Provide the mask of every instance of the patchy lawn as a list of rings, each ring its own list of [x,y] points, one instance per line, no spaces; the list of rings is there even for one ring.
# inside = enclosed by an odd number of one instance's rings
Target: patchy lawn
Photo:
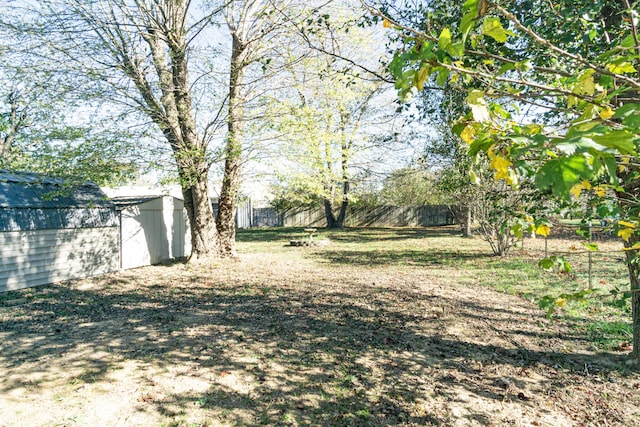
[[[420,426],[632,426],[640,421],[640,375],[625,363],[628,314],[605,301],[568,305],[551,320],[529,299],[534,294],[571,288],[578,279],[546,275],[533,266],[538,255],[533,241],[506,259],[493,259],[483,241],[458,238],[451,229],[351,230],[319,234],[332,240],[328,247],[286,247],[296,230],[255,230],[239,233],[239,259],[192,267],[180,264],[142,268],[108,276],[0,294],[0,426],[221,426],[225,425]],[[625,271],[614,259],[599,263],[610,277],[598,279],[608,284]],[[602,342],[603,329],[613,336]]]

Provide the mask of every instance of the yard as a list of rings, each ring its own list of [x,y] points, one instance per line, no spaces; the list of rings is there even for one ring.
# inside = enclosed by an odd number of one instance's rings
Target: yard
[[[535,266],[543,240],[528,240],[505,259],[494,258],[482,240],[460,238],[452,227],[428,229],[359,229],[318,233],[331,244],[317,247],[289,247],[287,242],[305,233],[299,229],[274,229],[243,231],[238,234],[238,259],[196,266],[178,264],[148,267],[100,277],[0,294],[0,426],[201,426],[252,425],[375,426],[380,425],[451,426],[637,426],[640,419],[640,374],[625,363],[630,317],[610,297],[563,305],[550,320],[531,300],[533,296],[570,290],[585,279],[579,271],[574,278],[544,272]],[[624,265],[614,256],[596,261],[597,286],[609,289],[625,282]],[[564,248],[575,243],[550,240],[550,247]],[[603,242],[602,247],[619,245],[615,242]]]

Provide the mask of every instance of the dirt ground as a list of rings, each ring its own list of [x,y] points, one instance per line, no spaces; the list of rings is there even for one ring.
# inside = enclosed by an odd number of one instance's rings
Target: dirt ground
[[[460,286],[457,278],[467,273],[441,265],[377,263],[375,250],[362,262],[346,251],[340,263],[340,245],[326,248],[285,248],[277,240],[264,247],[248,246],[238,259],[197,266],[178,264],[143,268],[100,277],[9,293],[0,299],[0,426],[232,426],[271,425],[374,426],[383,425],[428,426],[640,426],[640,375],[625,363],[625,352],[595,353],[589,342],[575,333],[570,324],[549,320],[533,303],[479,286]]]

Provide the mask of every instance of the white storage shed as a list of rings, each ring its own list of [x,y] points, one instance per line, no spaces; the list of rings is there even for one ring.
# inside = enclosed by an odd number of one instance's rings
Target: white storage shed
[[[108,273],[119,269],[118,228],[118,217],[114,205],[96,184],[67,185],[64,181],[30,173],[0,171],[0,292],[51,283],[59,281]]]
[[[112,199],[119,213],[121,264],[122,270],[160,263],[166,261],[189,256],[191,252],[190,230],[182,199],[171,196],[128,196],[126,197],[116,197]]]

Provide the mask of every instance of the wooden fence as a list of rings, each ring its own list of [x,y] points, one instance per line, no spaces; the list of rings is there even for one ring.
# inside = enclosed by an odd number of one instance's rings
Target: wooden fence
[[[391,206],[365,207],[349,207],[347,213],[344,225],[348,227],[407,227],[452,225],[456,223],[455,214],[453,207],[443,205],[428,205],[424,206],[403,207]],[[293,209],[278,213],[275,208],[255,208],[249,200],[239,204],[236,214],[236,227],[241,228],[264,227],[326,227],[326,218],[323,207]],[[214,212],[217,216],[217,203],[213,203]]]
[[[451,225],[456,223],[452,210],[449,206],[441,205],[429,206],[402,207],[390,206],[366,207],[352,207],[348,209],[344,225],[348,227],[389,227],[420,226],[432,226]],[[323,208],[293,209],[279,214],[281,219],[280,224],[286,227],[325,227],[327,223]],[[261,226],[256,221],[255,226]]]

